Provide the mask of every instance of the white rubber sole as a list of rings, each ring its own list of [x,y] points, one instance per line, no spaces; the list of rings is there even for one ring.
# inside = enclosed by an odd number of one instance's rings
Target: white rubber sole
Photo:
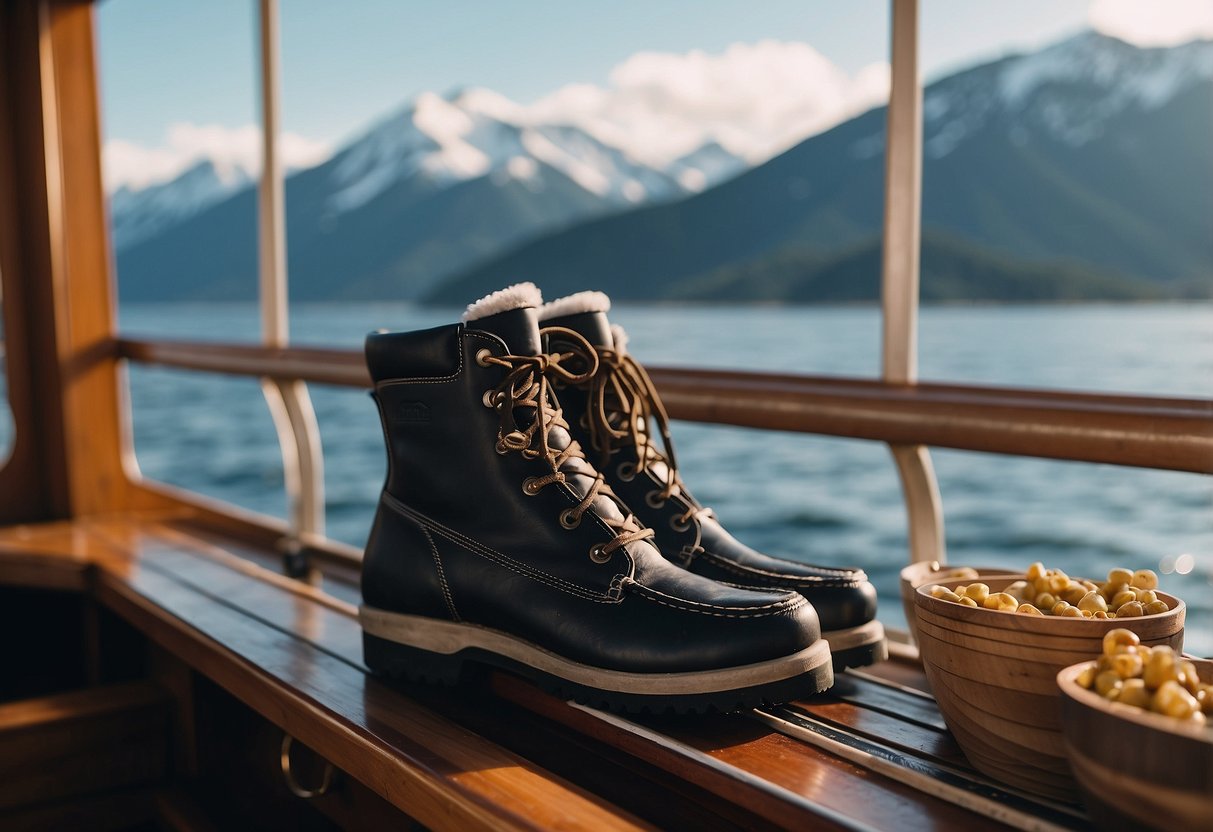
[[[885,639],[885,630],[879,621],[873,620],[862,625],[850,628],[830,631],[823,631],[822,636],[830,645],[831,651],[838,652],[857,647],[875,644]]]
[[[839,670],[849,667],[863,667],[888,659],[887,642],[883,625],[878,621],[874,620],[855,627],[823,632],[821,637],[829,644],[835,670]]]
[[[812,677],[814,693],[828,688],[832,683],[830,645],[823,639],[792,655],[753,664],[702,671],[669,673],[638,673],[604,669],[576,662],[506,633],[475,625],[389,612],[362,605],[359,618],[365,634],[427,653],[448,656],[471,651],[504,658],[513,664],[595,690],[642,696],[686,696],[750,689],[806,676]]]

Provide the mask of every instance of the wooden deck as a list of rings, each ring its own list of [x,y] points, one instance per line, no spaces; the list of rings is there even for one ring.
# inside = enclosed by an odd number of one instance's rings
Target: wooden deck
[[[427,828],[732,828],[971,829],[1009,824],[1023,828],[1086,828],[1077,807],[1045,806],[1000,788],[971,771],[942,723],[917,666],[890,663],[863,673],[846,673],[828,695],[778,708],[714,717],[624,718],[559,700],[514,677],[494,672],[456,689],[389,683],[369,675],[362,665],[356,585],[338,574],[316,588],[281,576],[279,555],[225,538],[184,518],[150,515],[0,529],[0,599],[35,590],[80,594],[99,609],[123,621],[148,642],[151,657],[139,674],[168,689],[177,702],[173,744],[177,766],[161,785],[173,795],[197,787],[204,739],[183,678],[204,678],[254,710],[266,727],[289,734],[341,771],[336,789],[309,802],[342,826],[369,826],[398,810]],[[98,666],[106,630],[87,635],[83,662]],[[272,741],[263,753],[278,764]],[[100,682],[96,669],[84,675]]]

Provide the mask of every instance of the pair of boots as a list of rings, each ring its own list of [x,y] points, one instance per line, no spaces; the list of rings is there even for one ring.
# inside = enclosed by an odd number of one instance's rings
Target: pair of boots
[[[419,680],[455,682],[470,663],[506,668],[576,701],[623,710],[727,711],[814,694],[832,686],[834,667],[865,665],[885,657],[884,634],[875,614],[875,591],[859,569],[829,569],[771,558],[738,543],[687,491],[678,473],[663,407],[644,370],[626,352],[622,331],[607,324],[607,296],[588,291],[543,306],[538,288],[524,282],[470,304],[461,323],[418,332],[371,334],[365,348],[389,452],[388,474],[365,553],[361,615],[366,663],[372,670]]]

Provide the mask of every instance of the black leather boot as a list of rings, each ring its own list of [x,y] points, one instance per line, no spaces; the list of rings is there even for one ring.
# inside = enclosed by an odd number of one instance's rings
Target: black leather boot
[[[597,350],[598,369],[585,380],[555,379],[572,434],[584,447],[616,493],[656,535],[654,543],[670,561],[690,571],[733,585],[798,591],[814,605],[837,669],[866,665],[888,658],[883,626],[875,620],[876,592],[863,571],[856,568],[830,568],[771,557],[742,544],[719,523],[713,512],[696,501],[679,475],[665,409],[645,370],[626,350],[626,336],[620,327],[608,323],[609,298],[601,292],[583,292],[546,304],[541,310],[541,326],[549,352],[577,354],[567,333],[573,332],[592,343]],[[660,448],[651,429],[654,422],[660,434]]]
[[[523,283],[470,305],[462,323],[418,332],[373,334],[367,338],[366,355],[388,443],[389,471],[366,550],[362,581],[365,661],[372,670],[424,680],[454,682],[471,662],[507,668],[567,697],[626,710],[728,710],[812,694],[833,684],[831,660],[812,606],[792,589],[754,591],[723,585],[675,567],[651,545],[652,533],[626,511],[571,438],[549,379],[560,378],[572,386],[589,381],[595,352],[573,333],[566,334],[584,366],[577,373],[542,352],[537,321],[538,289]]]

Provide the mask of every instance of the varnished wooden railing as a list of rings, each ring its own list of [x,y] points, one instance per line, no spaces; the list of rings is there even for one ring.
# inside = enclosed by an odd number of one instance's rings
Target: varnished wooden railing
[[[997,453],[1205,473],[1213,472],[1213,400],[1148,397],[923,383],[903,386],[874,380],[655,367],[650,372],[674,418],[704,422]],[[118,356],[135,362],[192,370],[364,388],[370,385],[361,351],[297,347],[281,349],[247,345],[119,339],[114,345]]]

